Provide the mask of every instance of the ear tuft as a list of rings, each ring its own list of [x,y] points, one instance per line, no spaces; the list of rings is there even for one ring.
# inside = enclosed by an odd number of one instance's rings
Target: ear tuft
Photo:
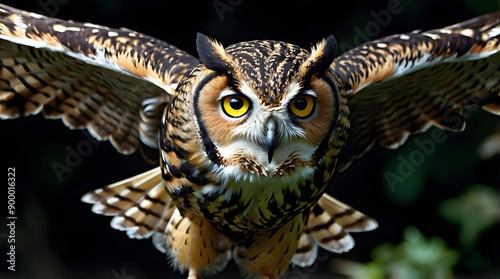
[[[329,35],[327,39],[320,42],[314,47],[311,49],[311,53],[310,57],[304,66],[305,74],[305,78],[308,79],[315,75],[322,75],[330,66],[335,58],[337,45],[336,40],[333,35]]]
[[[202,34],[198,32],[196,41],[197,49],[200,60],[206,67],[212,70],[220,72],[227,72],[231,70],[231,64],[229,58],[228,58],[222,45],[215,40],[213,40]]]

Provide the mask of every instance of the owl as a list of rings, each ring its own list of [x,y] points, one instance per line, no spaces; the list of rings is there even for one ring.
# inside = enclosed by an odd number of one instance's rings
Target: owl
[[[92,205],[93,213],[114,216],[110,225],[136,239],[151,238],[156,248],[167,255],[175,268],[187,273],[190,279],[220,272],[234,258],[244,275],[260,278],[279,278],[291,264],[305,267],[314,264],[319,248],[339,253],[349,251],[355,245],[351,232],[371,231],[377,227],[376,221],[325,193],[326,186],[335,173],[341,172],[375,145],[397,149],[410,135],[424,131],[432,126],[452,131],[464,130],[465,125],[464,108],[475,106],[500,115],[499,53],[500,14],[485,15],[445,28],[394,35],[365,43],[337,57],[335,37],[329,36],[308,49],[284,42],[271,40],[257,40],[238,43],[225,47],[214,39],[202,34],[196,36],[196,57],[166,42],[126,29],[114,29],[92,24],[60,20],[0,5],[0,116],[5,119],[42,113],[46,118],[60,118],[71,129],[86,129],[99,140],[109,140],[118,152],[128,154],[148,148],[157,152],[158,166],[148,171],[88,193],[81,200]]]

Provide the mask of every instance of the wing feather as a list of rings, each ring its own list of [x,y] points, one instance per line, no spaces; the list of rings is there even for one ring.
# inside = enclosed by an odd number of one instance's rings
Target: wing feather
[[[343,90],[348,94],[348,103],[351,110],[351,127],[349,137],[340,159],[338,170],[342,171],[355,159],[360,157],[375,144],[390,148],[396,148],[405,142],[409,135],[427,130],[431,126],[452,131],[462,131],[465,127],[464,109],[468,107],[480,107],[495,114],[500,114],[500,32],[500,13],[482,16],[441,29],[390,36],[364,44],[347,52],[336,59],[332,65]]]
[[[92,24],[60,20],[22,11],[0,4],[0,118],[11,118],[40,113],[50,118],[61,118],[69,128],[87,128],[93,136],[101,140],[109,139],[119,152],[132,153],[143,143],[153,148],[157,147],[157,132],[164,107],[168,104],[182,75],[189,69],[198,64],[198,60],[172,45],[157,39],[127,29],[114,29]]]
[[[82,197],[82,201],[93,204],[92,211],[95,213],[110,216],[115,216],[111,222],[111,226],[117,230],[126,231],[129,237],[139,239],[148,238],[154,234],[164,235],[167,224],[175,208],[175,207],[164,187],[160,167],[151,170],[105,187],[89,192]]]
[[[349,232],[357,232],[370,231],[375,229],[379,226],[377,222],[364,214],[337,200],[327,194],[323,194],[318,203],[311,208],[304,230],[300,236],[296,253],[292,259],[292,263],[303,267],[312,265],[317,257],[318,246],[330,251],[338,253],[346,252],[354,247],[354,240]]]

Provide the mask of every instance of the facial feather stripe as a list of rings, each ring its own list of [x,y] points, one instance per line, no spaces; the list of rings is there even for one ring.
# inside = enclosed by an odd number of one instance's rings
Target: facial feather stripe
[[[340,104],[339,100],[339,96],[338,89],[334,82],[333,82],[331,78],[325,75],[320,78],[330,85],[330,87],[333,91],[333,96],[334,100],[333,104],[334,106],[331,111],[332,111],[333,120],[328,132],[324,139],[320,144],[316,150],[315,156],[318,160],[323,157],[324,157],[326,152],[334,130],[337,125],[338,121],[338,113],[340,109],[339,104]]]
[[[200,93],[203,89],[206,84],[207,84],[219,74],[217,72],[213,72],[202,79],[197,87],[196,87],[193,98],[194,102],[194,111],[196,120],[199,125],[198,125],[203,143],[205,152],[210,160],[217,165],[221,164],[220,160],[218,156],[219,153],[215,145],[208,135],[208,132],[202,118],[199,101]]]

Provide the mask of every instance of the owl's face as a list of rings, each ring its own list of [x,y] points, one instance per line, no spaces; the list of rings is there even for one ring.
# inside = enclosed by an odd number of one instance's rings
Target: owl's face
[[[324,155],[332,135],[338,111],[338,95],[336,87],[326,73],[334,57],[335,51],[335,42],[333,37],[318,44],[310,53],[294,45],[273,41],[253,41],[236,44],[225,48],[201,35],[198,38],[198,49],[201,61],[207,70],[194,90],[194,110],[204,147],[211,160],[223,167],[225,174],[234,178],[283,177],[310,175],[317,163]]]

